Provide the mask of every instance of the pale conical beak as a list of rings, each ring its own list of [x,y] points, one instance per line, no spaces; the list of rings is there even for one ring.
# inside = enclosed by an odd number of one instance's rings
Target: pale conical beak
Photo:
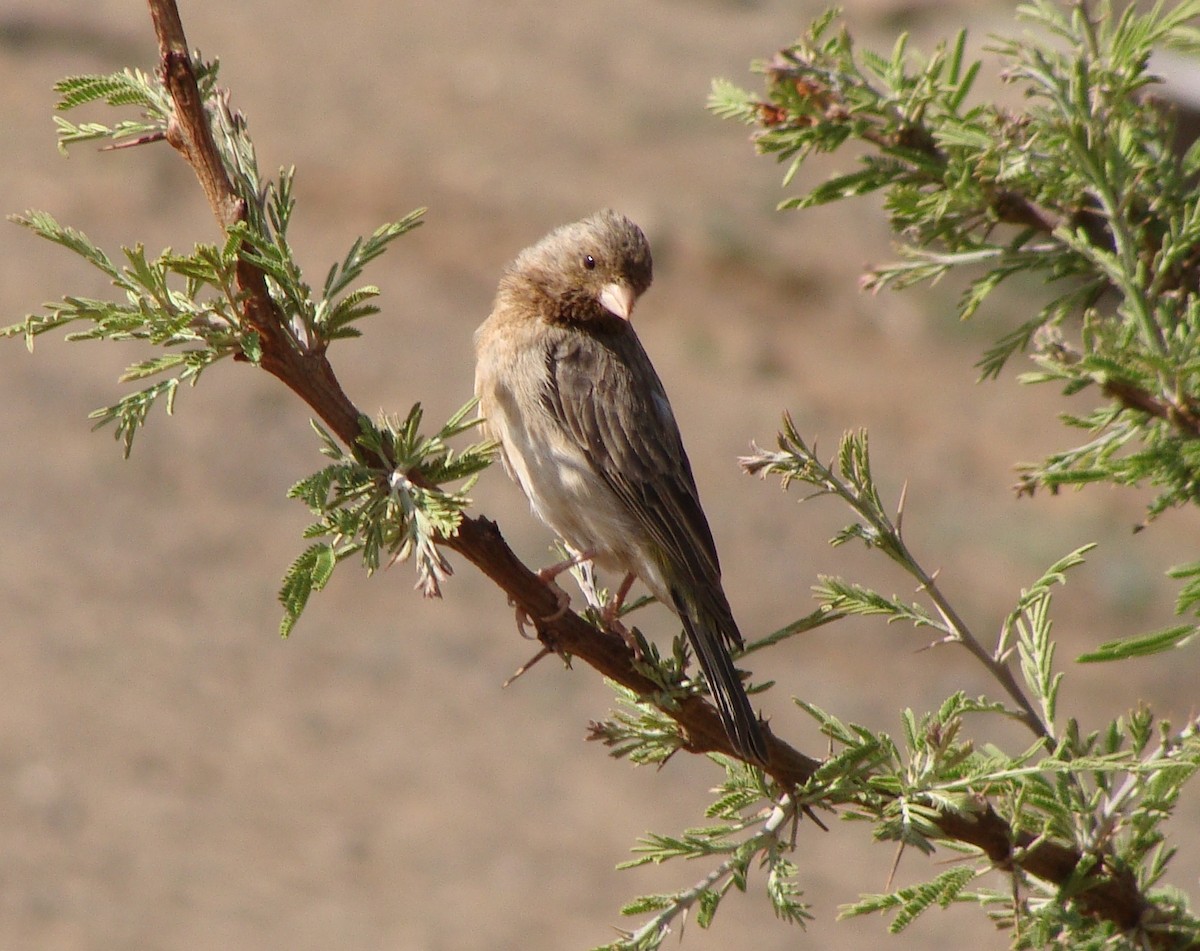
[[[630,319],[635,301],[635,294],[629,286],[610,282],[602,287],[599,297],[600,302],[604,308],[614,315],[626,321]]]

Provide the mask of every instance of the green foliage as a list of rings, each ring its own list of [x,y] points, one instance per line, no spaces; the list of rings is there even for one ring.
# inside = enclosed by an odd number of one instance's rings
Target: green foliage
[[[1075,720],[1057,725],[1058,699],[1064,676],[1056,667],[1050,612],[1052,594],[1092,546],[1086,546],[1061,558],[1021,593],[992,646],[985,646],[939,591],[934,577],[916,562],[901,533],[903,505],[894,519],[888,515],[872,471],[865,433],[846,434],[829,464],[822,463],[787,417],[775,451],[758,451],[742,460],[746,472],[778,475],[786,487],[797,482],[814,490],[803,498],[833,497],[849,507],[858,519],[831,539],[836,546],[854,538],[883,553],[917,579],[930,608],[883,596],[862,585],[825,577],[815,590],[828,611],[877,616],[940,632],[940,643],[958,643],[983,662],[1008,695],[1008,702],[955,694],[936,713],[919,716],[908,710],[901,717],[903,744],[862,726],[848,725],[810,704],[801,703],[834,745],[833,768],[819,772],[810,787],[824,804],[838,804],[844,817],[873,822],[876,837],[928,852],[948,844],[939,820],[947,814],[974,815],[985,797],[1011,828],[1028,837],[1025,849],[1046,838],[1071,844],[1086,860],[1061,890],[1017,871],[1020,888],[1007,892],[963,889],[992,868],[992,860],[969,848],[963,852],[968,864],[922,884],[866,897],[843,910],[843,916],[894,910],[890,931],[899,931],[931,906],[971,900],[1000,922],[1021,923],[1013,947],[1042,947],[1047,943],[1122,948],[1127,937],[1069,905],[1104,875],[1133,873],[1147,894],[1158,882],[1173,853],[1162,829],[1185,783],[1200,769],[1200,739],[1195,722],[1176,732],[1143,709],[1114,720],[1103,729],[1086,734]],[[964,733],[967,717],[1015,716],[1038,737],[1032,746],[1014,755],[990,746],[978,750]],[[1200,937],[1200,927],[1179,895],[1164,895],[1155,912],[1183,945]],[[1179,628],[1152,638],[1103,646],[1092,659],[1115,659],[1176,645],[1187,632]],[[1013,658],[1020,676],[1009,670]]]
[[[317,423],[312,423],[322,442],[321,452],[333,462],[294,485],[287,495],[303,501],[318,519],[305,532],[306,537],[328,539],[307,549],[289,568],[278,596],[286,611],[280,628],[284,637],[291,632],[312,593],[324,587],[339,562],[358,552],[369,575],[378,569],[386,556],[391,562],[413,559],[417,570],[417,587],[428,597],[441,597],[441,582],[452,572],[436,541],[453,536],[470,501],[466,494],[478,473],[490,465],[493,446],[488,443],[473,444],[455,453],[447,442],[477,425],[479,420],[466,418],[476,404],[473,400],[464,406],[431,438],[420,435],[422,411],[418,403],[403,420],[385,415],[377,425],[361,418],[362,434],[354,451],[348,451]],[[466,480],[464,487],[451,491],[442,490],[441,485]],[[395,461],[391,468],[382,467],[381,460]]]
[[[1193,624],[1174,626],[1139,636],[1102,643],[1096,650],[1081,655],[1077,660],[1086,663],[1120,660],[1151,655],[1173,648],[1183,647],[1195,637],[1197,630]]]
[[[588,738],[603,743],[614,758],[627,758],[634,764],[663,764],[682,747],[682,740],[678,727],[674,720],[664,712],[663,707],[670,709],[673,701],[666,689],[650,703],[650,698],[640,698],[632,691],[614,682],[608,681],[620,706],[607,719],[590,724]],[[665,686],[667,679],[660,664],[642,662],[642,671],[654,667]]]
[[[154,403],[162,396],[170,414],[180,383],[195,384],[204,370],[219,360],[244,351],[235,275],[236,255],[229,241],[222,247],[198,244],[190,255],[179,255],[168,249],[154,259],[148,259],[143,246],[122,249],[125,265],[119,266],[83,233],[62,225],[47,213],[33,211],[11,218],[39,236],[71,250],[109,278],[124,299],[109,301],[70,295],[58,303],[47,305],[45,315],[29,315],[22,323],[0,328],[0,336],[23,336],[30,350],[38,334],[77,323],[86,327],[66,335],[68,340],[139,340],[168,352],[133,364],[121,377],[122,382],[136,382],[164,374],[168,377],[124,397],[116,403],[92,413],[98,427],[112,423],[128,457],[134,437]]]
[[[800,634],[807,633],[819,627],[840,619],[841,615],[822,607],[810,614],[788,623],[781,628],[758,639],[746,641],[740,656],[745,656],[755,651],[766,649]]]
[[[139,138],[156,138],[164,136],[174,109],[170,96],[157,78],[139,70],[127,69],[117,73],[68,77],[55,84],[54,90],[60,97],[56,108],[61,112],[100,101],[115,107],[138,106],[141,110],[141,118],[133,120],[124,120],[111,126],[99,123],[76,124],[60,116],[55,117],[60,151],[65,155],[69,145],[90,141],[109,139],[118,145],[133,144]],[[219,66],[217,62],[203,62],[198,55],[193,65],[199,89],[205,101],[210,101],[214,95]]]
[[[993,39],[987,62],[967,62],[964,33],[924,57],[913,54],[902,36],[887,57],[859,49],[831,12],[818,19],[802,38],[756,69],[767,79],[762,98],[717,81],[709,104],[716,113],[754,126],[757,150],[788,162],[784,185],[794,184],[807,157],[854,148],[856,166],[780,205],[793,210],[878,192],[897,238],[901,260],[872,269],[864,286],[901,289],[960,273],[968,283],[956,306],[960,319],[973,318],[995,290],[1015,276],[1042,298],[988,349],[979,363],[983,379],[995,378],[1013,355],[1028,350],[1038,369],[1018,376],[1021,383],[1056,383],[1067,396],[1093,394],[1095,408],[1061,418],[1083,441],[1022,469],[1021,492],[1103,483],[1153,488],[1147,520],[1200,501],[1200,147],[1179,142],[1171,110],[1152,95],[1151,52],[1163,47],[1200,52],[1197,0],[1118,8],[1113,2],[1059,4],[1038,0],[1018,8],[1033,32]],[[865,437],[847,436],[834,464],[822,465],[786,419],[778,453],[759,453],[744,461],[749,471],[772,472],[844,501],[857,517],[833,542],[858,540],[885,553],[917,580],[923,603],[912,604],[839,579],[822,579],[816,594],[828,610],[910,622],[970,649],[1005,690],[1007,708],[1039,737],[1039,746],[1011,760],[998,751],[961,758],[965,788],[952,775],[908,785],[891,776],[890,800],[873,803],[877,834],[920,847],[937,842],[935,818],[957,804],[930,800],[952,789],[988,794],[1014,829],[1040,840],[1071,842],[1085,857],[1066,886],[1056,889],[1018,869],[1009,890],[961,892],[956,878],[862,900],[852,912],[898,909],[894,928],[933,905],[944,883],[958,897],[978,901],[998,923],[1013,928],[1013,947],[1183,947],[1197,940],[1198,926],[1181,895],[1153,890],[1171,853],[1160,824],[1198,764],[1194,723],[1175,734],[1161,724],[1155,746],[1149,713],[1138,711],[1092,734],[1058,714],[1064,674],[1056,668],[1050,593],[1087,550],[1074,551],[1023,593],[991,646],[982,644],[907,550],[901,532],[902,508],[892,520],[871,491]],[[1170,570],[1184,584],[1175,606],[1184,623],[1100,645],[1080,661],[1118,661],[1177,648],[1196,640],[1200,569],[1194,562]],[[1134,875],[1151,905],[1146,933],[1123,933],[1066,900],[1106,876]],[[972,82],[995,61],[997,74],[1024,94],[1020,111],[978,100]],[[864,750],[868,741],[836,729],[847,749]],[[908,748],[918,750],[920,731],[906,730]]]
[[[629,868],[681,859],[720,859],[717,865],[698,882],[675,893],[644,895],[622,907],[622,915],[652,915],[636,932],[624,932],[620,939],[595,951],[640,951],[660,948],[674,925],[695,909],[695,922],[702,928],[709,928],[724,897],[733,889],[744,892],[756,872],[765,872],[764,888],[776,916],[786,922],[803,926],[811,917],[797,882],[798,867],[784,856],[794,846],[783,839],[783,833],[796,822],[797,807],[803,800],[788,797],[777,804],[760,770],[722,756],[709,757],[725,769],[725,781],[714,790],[718,797],[706,811],[707,825],[690,829],[678,836],[648,834],[632,849],[636,857],[619,867]]]
[[[264,272],[272,299],[284,315],[295,337],[293,344],[299,349],[323,349],[334,340],[360,336],[354,322],[378,312],[378,307],[371,303],[380,293],[377,287],[368,284],[348,291],[349,286],[360,277],[366,265],[383,253],[391,242],[419,225],[424,209],[418,209],[396,222],[384,224],[366,238],[356,238],[343,261],[330,266],[320,298],[316,298],[305,281],[288,239],[288,229],[295,206],[292,170],[281,170],[278,180],[260,186],[251,148],[247,148],[240,168],[246,193],[257,194],[261,188],[265,200],[255,205],[247,220],[231,229],[231,237],[241,241],[240,256]]]
[[[990,745],[979,749],[965,735],[969,718],[1010,716],[1008,705],[985,697],[971,698],[960,692],[951,696],[933,713],[921,716],[906,710],[901,717],[900,741],[860,725],[848,724],[808,703],[798,701],[832,743],[832,753],[807,785],[782,798],[757,769],[717,756],[727,775],[706,815],[707,823],[676,835],[648,834],[639,841],[626,868],[692,858],[716,862],[702,880],[675,893],[646,895],[627,904],[623,914],[650,916],[640,929],[605,947],[615,949],[656,948],[692,908],[701,927],[707,927],[729,889],[747,890],[758,867],[767,870],[763,885],[781,919],[801,924],[810,916],[800,899],[796,866],[787,856],[796,842],[781,835],[782,825],[803,810],[836,807],[843,819],[872,822],[876,837],[927,852],[949,847],[960,853],[960,864],[924,882],[864,898],[842,909],[842,917],[878,912],[895,913],[888,930],[898,933],[929,907],[974,902],[999,922],[1022,922],[1014,947],[1046,946],[1025,941],[1030,930],[1071,947],[1123,939],[1107,924],[1079,911],[1072,903],[1105,873],[1132,868],[1146,892],[1155,888],[1173,855],[1162,829],[1186,783],[1200,768],[1200,737],[1194,722],[1177,733],[1142,709],[1116,719],[1101,730],[1086,734],[1071,720],[1051,747],[1043,738],[1013,756]],[[993,861],[978,849],[947,840],[939,820],[948,813],[973,816],[988,802],[1024,840],[1014,857],[1020,887],[1004,892],[966,887],[994,871]],[[1088,858],[1070,885],[1058,890],[1020,871],[1020,852],[1048,836],[1071,845]],[[1183,943],[1200,938],[1200,928],[1180,895],[1163,892],[1154,907],[1163,925]],[[1053,567],[1023,595],[1013,615],[1039,606],[1076,554]],[[1031,687],[1047,684],[1051,653],[1032,640]],[[654,732],[663,734],[667,720],[647,718],[641,749],[655,748]],[[627,704],[636,704],[632,694],[618,687]],[[636,737],[637,721],[630,719],[629,741]],[[657,755],[639,761],[661,763]]]
[[[30,350],[36,337],[56,328],[83,325],[67,335],[67,340],[137,340],[161,351],[129,366],[120,381],[145,385],[90,415],[97,427],[112,424],[127,456],[152,407],[161,401],[172,414],[180,384],[195,384],[207,367],[229,356],[257,365],[264,359],[261,329],[247,314],[247,292],[239,269],[248,263],[259,271],[278,314],[270,330],[282,335],[282,344],[302,356],[322,354],[333,341],[359,335],[357,321],[376,312],[377,287],[357,284],[365,268],[401,236],[420,224],[421,209],[354,241],[343,259],[330,267],[319,295],[313,293],[294,256],[288,233],[295,209],[292,170],[283,169],[276,180],[263,181],[244,119],[229,109],[227,97],[216,88],[217,65],[195,58],[192,64],[225,172],[244,205],[244,218],[230,226],[223,244],[199,244],[186,256],[168,249],[151,259],[142,246],[123,248],[119,265],[83,233],[60,224],[46,212],[31,211],[12,220],[70,251],[104,274],[119,293],[114,301],[70,295],[0,332],[4,336],[23,336]],[[288,569],[279,595],[285,611],[281,632],[289,633],[312,593],[323,588],[343,558],[359,551],[369,573],[384,559],[414,559],[420,589],[435,596],[450,568],[434,542],[454,534],[468,501],[462,490],[442,490],[441,485],[470,479],[490,463],[490,447],[478,443],[454,454],[445,442],[475,425],[465,419],[470,403],[430,438],[419,435],[419,405],[403,421],[386,417],[376,426],[364,420],[359,443],[348,452],[320,427],[324,453],[335,462],[291,489],[319,518],[306,535],[324,540],[309,547]],[[163,140],[174,117],[174,102],[157,77],[133,69],[117,73],[71,77],[57,84],[60,112],[101,101],[110,106],[139,108],[140,118],[108,125],[57,120],[60,149],[83,141],[108,140],[117,147]]]
[[[963,894],[963,890],[978,874],[975,869],[965,866],[959,866],[943,872],[930,881],[885,894],[865,895],[858,902],[842,907],[839,918],[846,918],[895,910],[896,914],[888,929],[893,935],[903,931],[916,917],[935,904],[944,908],[955,902],[972,900],[972,896]]]
[[[263,182],[244,119],[231,111],[216,87],[217,65],[196,59],[193,64],[227,174],[246,207],[246,220],[232,227],[221,245],[199,244],[186,256],[168,249],[150,260],[142,246],[121,249],[126,264],[119,266],[83,233],[60,224],[46,212],[34,211],[10,219],[74,253],[107,277],[120,295],[113,301],[70,296],[17,324],[0,328],[0,336],[23,336],[30,350],[37,335],[78,322],[88,326],[67,336],[68,340],[138,340],[170,352],[134,363],[120,380],[134,383],[153,376],[167,376],[92,414],[97,426],[112,424],[126,455],[152,407],[161,399],[171,414],[180,383],[195,384],[205,368],[230,355],[257,364],[262,357],[260,334],[244,313],[245,295],[238,276],[238,261],[250,261],[264,272],[269,294],[285,319],[282,330],[297,351],[322,351],[334,340],[359,334],[354,322],[378,311],[371,302],[379,290],[371,285],[350,289],[368,263],[378,257],[392,241],[418,225],[422,209],[354,241],[344,260],[331,266],[320,298],[315,298],[303,278],[286,235],[294,208],[292,171],[282,169],[277,180]],[[77,125],[57,116],[60,149],[82,141],[106,139],[119,146],[164,138],[175,111],[172,101],[158,79],[140,71],[126,70],[118,73],[72,77],[56,84],[61,112],[101,100],[112,106],[138,106],[142,117],[111,126],[95,123]]]
[[[634,668],[658,688],[650,694],[641,696],[613,681],[608,682],[620,704],[608,719],[591,722],[588,739],[603,742],[614,758],[627,758],[635,764],[661,764],[687,745],[678,725],[669,713],[677,709],[682,699],[703,693],[708,689],[702,677],[697,677],[690,665],[690,648],[684,635],[673,638],[670,655],[664,655],[655,644],[646,640],[636,627],[629,632],[637,641],[641,654],[632,661]],[[775,643],[797,632],[809,617],[758,643],[759,648],[768,641]],[[747,693],[753,695],[769,690],[773,682],[746,685]],[[598,612],[591,608],[584,614],[593,624],[600,625]],[[821,611],[820,624],[829,619]]]
[[[1017,11],[1039,32],[993,41],[998,75],[1023,93],[1025,108],[1018,112],[971,96],[982,62],[966,62],[965,32],[923,57],[911,52],[903,35],[886,57],[858,48],[831,12],[819,18],[802,38],[756,69],[767,77],[764,99],[719,80],[709,104],[715,113],[753,125],[757,150],[790,162],[784,183],[791,183],[808,156],[858,145],[857,167],[782,203],[794,210],[880,191],[904,258],[871,271],[866,286],[904,288],[960,271],[972,276],[957,306],[960,318],[970,318],[1001,283],[1024,273],[1047,290],[1040,308],[991,346],[979,364],[984,377],[996,377],[1012,354],[1031,348],[1041,371],[1023,377],[1024,382],[1058,382],[1067,393],[1096,390],[1108,401],[1093,413],[1065,418],[1068,425],[1088,431],[1088,442],[1024,469],[1026,490],[1103,481],[1157,488],[1149,515],[1200,500],[1200,222],[1200,145],[1178,153],[1172,115],[1147,92],[1157,80],[1147,69],[1154,48],[1200,49],[1200,33],[1189,23],[1200,15],[1199,0],[1118,10],[1109,2],[1063,6],[1040,0]]]
[[[1104,643],[1095,650],[1080,656],[1078,660],[1082,662],[1095,662],[1119,660],[1147,656],[1188,645],[1200,630],[1193,622],[1169,627],[1161,630]],[[1181,615],[1190,612],[1196,613],[1200,598],[1200,562],[1173,567],[1168,573],[1171,577],[1187,580],[1179,595],[1176,604],[1176,613]]]

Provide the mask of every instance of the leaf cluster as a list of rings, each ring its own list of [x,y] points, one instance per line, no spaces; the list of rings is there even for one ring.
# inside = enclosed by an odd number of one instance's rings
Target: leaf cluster
[[[138,340],[165,352],[130,366],[120,380],[134,383],[165,376],[92,413],[97,426],[112,424],[127,456],[151,409],[161,398],[170,414],[180,383],[194,384],[205,369],[229,355],[256,364],[263,358],[260,332],[246,316],[246,292],[239,275],[239,264],[250,263],[262,272],[289,346],[301,352],[322,351],[334,340],[357,335],[356,321],[379,310],[372,302],[379,292],[373,285],[354,287],[366,265],[383,253],[391,242],[420,223],[421,209],[354,241],[343,260],[332,265],[318,297],[304,281],[287,236],[295,204],[292,171],[283,168],[275,181],[263,181],[244,118],[229,109],[227,97],[215,86],[219,67],[196,56],[192,63],[222,161],[247,214],[216,244],[197,244],[188,255],[167,249],[151,259],[141,245],[122,249],[123,265],[119,265],[81,231],[61,225],[47,212],[33,211],[10,218],[43,238],[64,247],[101,272],[119,293],[115,300],[69,295],[17,324],[0,328],[0,336],[23,336],[30,350],[37,335],[76,323],[86,328],[68,333],[67,340]],[[163,141],[174,118],[174,105],[159,79],[137,69],[113,73],[72,77],[56,84],[60,112],[101,101],[110,106],[140,108],[140,117],[110,125],[93,122],[78,124],[56,116],[60,150],[85,141],[108,140],[115,149]]]
[[[312,424],[322,442],[321,452],[333,462],[292,486],[287,495],[302,501],[318,519],[305,531],[305,537],[325,539],[307,548],[288,569],[278,597],[285,610],[280,632],[286,636],[293,629],[312,593],[325,587],[338,563],[357,553],[369,575],[388,559],[388,563],[413,559],[417,574],[417,587],[428,597],[441,597],[441,583],[452,571],[437,543],[454,535],[470,501],[466,495],[478,474],[491,464],[493,447],[489,442],[475,443],[455,453],[448,442],[477,425],[479,420],[466,418],[476,405],[473,400],[460,409],[430,438],[419,433],[423,412],[417,403],[403,420],[386,415],[376,424],[361,418],[362,434],[354,451],[349,451],[317,423]],[[448,491],[441,486],[464,481],[461,487]],[[394,463],[385,468],[381,459]]]
[[[1024,490],[1100,481],[1157,488],[1150,516],[1200,498],[1200,143],[1179,151],[1173,113],[1149,93],[1158,80],[1148,69],[1155,49],[1200,50],[1197,0],[1118,9],[1111,2],[1061,4],[1038,0],[1017,11],[1038,32],[994,39],[990,49],[998,76],[1021,91],[1025,106],[1019,110],[979,100],[973,92],[984,62],[968,60],[965,30],[924,57],[913,52],[902,35],[888,56],[858,48],[832,11],[817,20],[800,40],[756,68],[767,78],[764,98],[716,81],[709,105],[717,114],[753,125],[757,150],[789,162],[784,182],[790,184],[809,155],[857,146],[856,167],[781,204],[796,209],[879,192],[897,238],[901,260],[874,268],[864,282],[873,289],[934,282],[952,272],[967,274],[968,286],[956,304],[960,318],[968,319],[1001,284],[1022,275],[1024,287],[1043,288],[1041,307],[999,338],[978,363],[984,377],[996,377],[1012,354],[1031,348],[1040,368],[1023,382],[1056,382],[1069,394],[1090,388],[1105,400],[1096,411],[1065,419],[1090,434],[1087,442],[1023,470]]]
[[[92,74],[68,77],[55,84],[54,90],[60,97],[56,107],[60,113],[101,101],[112,107],[136,107],[140,109],[139,118],[122,120],[111,125],[95,122],[75,123],[60,115],[54,117],[60,151],[65,155],[70,145],[99,140],[111,140],[113,149],[165,138],[174,109],[170,96],[158,78],[138,69],[126,69],[112,74]],[[202,99],[207,103],[215,102],[219,64],[216,60],[206,62],[197,54],[192,65]]]
[[[732,889],[744,893],[755,872],[763,875],[763,887],[776,916],[786,922],[802,926],[812,918],[797,882],[798,867],[786,857],[795,844],[783,838],[790,826],[794,834],[799,797],[776,803],[772,798],[775,794],[759,769],[725,757],[713,755],[712,760],[724,768],[725,780],[713,790],[717,797],[704,813],[708,823],[675,836],[649,833],[632,848],[635,857],[618,867],[631,868],[681,859],[718,859],[718,864],[701,880],[679,892],[643,895],[622,907],[622,915],[651,915],[637,931],[623,933],[620,939],[595,951],[652,951],[661,947],[677,921],[681,923],[693,911],[698,927],[709,928],[723,900]]]
[[[37,335],[79,323],[85,326],[66,335],[69,341],[136,340],[165,351],[129,366],[120,381],[136,383],[165,376],[90,414],[97,427],[112,424],[127,457],[135,436],[155,402],[163,397],[168,414],[172,412],[178,387],[185,382],[194,385],[205,369],[226,356],[255,353],[254,338],[244,332],[240,321],[234,243],[231,239],[223,245],[197,245],[191,254],[181,256],[168,249],[151,260],[142,245],[121,249],[125,262],[120,267],[82,232],[62,225],[46,212],[31,211],[11,219],[41,237],[69,249],[105,275],[123,296],[115,301],[69,294],[59,302],[46,305],[46,313],[27,316],[23,322],[0,328],[0,336],[23,336],[30,351]]]
[[[244,211],[220,244],[197,244],[189,255],[167,249],[152,259],[141,245],[122,249],[123,264],[118,264],[83,233],[58,223],[48,212],[31,211],[12,220],[77,255],[105,275],[119,294],[112,300],[70,295],[0,332],[0,336],[23,336],[31,350],[36,336],[61,327],[83,326],[67,334],[67,340],[135,340],[161,351],[130,366],[120,380],[141,386],[92,416],[98,426],[112,424],[127,456],[152,407],[161,400],[170,414],[181,383],[195,384],[205,369],[228,356],[258,365],[264,358],[261,324],[252,319],[243,269],[252,268],[263,280],[272,307],[271,330],[298,357],[323,354],[332,342],[359,335],[358,321],[377,312],[378,287],[358,284],[365,269],[395,241],[420,223],[421,209],[353,241],[343,259],[331,265],[318,294],[306,282],[288,236],[295,208],[293,171],[283,168],[274,180],[263,180],[244,117],[230,109],[228,97],[216,84],[219,66],[195,56],[191,62],[220,160]],[[281,632],[290,632],[312,593],[324,587],[340,560],[359,552],[369,573],[385,559],[415,561],[419,588],[433,596],[450,569],[435,541],[453,535],[468,501],[462,489],[446,491],[442,485],[471,479],[490,463],[491,447],[479,443],[454,453],[446,443],[476,424],[465,419],[473,404],[467,404],[430,438],[417,431],[422,417],[419,404],[403,419],[361,420],[359,444],[346,451],[321,426],[322,451],[335,461],[291,489],[319,518],[306,535],[324,540],[308,547],[286,572],[280,596],[285,612]],[[139,111],[138,118],[110,124],[56,119],[60,149],[86,141],[108,140],[111,149],[162,142],[176,119],[173,100],[158,76],[128,69],[113,74],[70,77],[57,84],[60,113],[98,102]]]

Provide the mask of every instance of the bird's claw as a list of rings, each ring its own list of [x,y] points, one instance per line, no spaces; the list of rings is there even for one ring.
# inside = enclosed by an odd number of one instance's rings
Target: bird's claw
[[[542,618],[543,622],[549,623],[561,619],[567,612],[571,603],[569,595],[554,580],[561,570],[555,571],[554,567],[542,569],[536,574],[555,595],[557,602],[557,608],[552,614]]]
[[[535,619],[520,605],[516,606],[516,622],[520,636],[533,640],[537,635],[530,636],[527,632],[527,626],[533,624],[536,631],[540,624],[552,623],[562,618],[567,612],[570,606],[570,596],[556,583],[555,578],[562,570],[559,566],[552,566],[538,571],[537,576],[555,595],[557,603],[556,610],[548,615]]]

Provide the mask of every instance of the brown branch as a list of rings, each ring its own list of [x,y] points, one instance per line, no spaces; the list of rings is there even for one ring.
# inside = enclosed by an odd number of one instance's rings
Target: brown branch
[[[1200,417],[1194,407],[1182,406],[1159,398],[1131,382],[1110,379],[1103,384],[1102,391],[1108,397],[1116,400],[1127,408],[1139,411],[1168,422],[1185,436],[1192,438],[1200,438]]]
[[[197,176],[222,232],[248,219],[245,201],[236,193],[212,134],[212,127],[197,84],[182,23],[174,0],[150,0],[149,6],[160,49],[160,72],[176,110],[167,132],[167,140],[188,162]],[[305,351],[295,346],[287,325],[269,293],[263,271],[243,258],[237,266],[237,280],[244,297],[244,317],[259,337],[262,353],[261,366],[278,378],[304,400],[348,446],[355,446],[360,432],[359,413],[343,391],[321,347]]]
[[[237,273],[248,324],[259,334],[262,348],[261,366],[294,391],[345,444],[356,448],[362,415],[342,390],[322,347],[302,348],[287,329],[286,322],[268,292],[264,273],[246,260],[241,262]],[[194,169],[222,230],[246,219],[246,206],[235,192],[215,144],[190,62],[186,40],[174,0],[148,0],[160,46],[162,75],[173,100],[177,117],[166,137]],[[946,836],[978,847],[1001,869],[1019,868],[1048,882],[1066,884],[1083,856],[1069,846],[1016,832],[983,801],[970,815],[944,814],[937,822]],[[463,556],[497,584],[515,605],[533,618],[554,616],[558,606],[554,592],[514,555],[494,522],[481,517],[464,519],[457,533],[441,543]],[[548,647],[579,659],[641,696],[653,696],[659,688],[635,668],[630,650],[621,637],[595,629],[570,610],[554,621],[539,624],[539,636]],[[1143,924],[1152,907],[1140,893],[1132,875],[1105,870],[1088,890],[1073,897],[1083,911],[1127,929]],[[713,705],[693,695],[668,711],[681,727],[688,750],[696,753],[713,751],[737,758]],[[786,791],[806,782],[820,764],[765,730],[769,759],[765,769]],[[1168,936],[1150,940],[1163,948],[1172,946]]]
[[[1048,882],[1063,885],[1070,880],[1081,858],[1076,850],[1059,842],[1038,839],[1030,832],[1021,832],[1014,839],[1011,828],[985,801],[981,801],[977,812],[970,814],[947,813],[939,817],[938,825],[948,837],[976,846],[988,856],[997,868],[1007,871],[1020,870]],[[1124,931],[1149,924],[1156,910],[1139,891],[1134,873],[1128,868],[1114,869],[1106,864],[1093,870],[1088,887],[1071,896],[1083,913],[1112,922]],[[1150,941],[1153,947],[1175,948],[1179,944],[1169,935],[1157,935]]]
[[[214,141],[211,128],[191,65],[189,50],[176,4],[150,2],[150,10],[159,44],[162,77],[175,105],[175,116],[167,131],[168,141],[183,154],[197,175],[222,229],[227,230],[236,222],[245,220],[245,205],[234,190]]]
[[[991,195],[991,209],[999,221],[1032,229],[1046,235],[1052,234],[1060,223],[1055,215],[1019,193],[1010,189],[1000,189]]]

